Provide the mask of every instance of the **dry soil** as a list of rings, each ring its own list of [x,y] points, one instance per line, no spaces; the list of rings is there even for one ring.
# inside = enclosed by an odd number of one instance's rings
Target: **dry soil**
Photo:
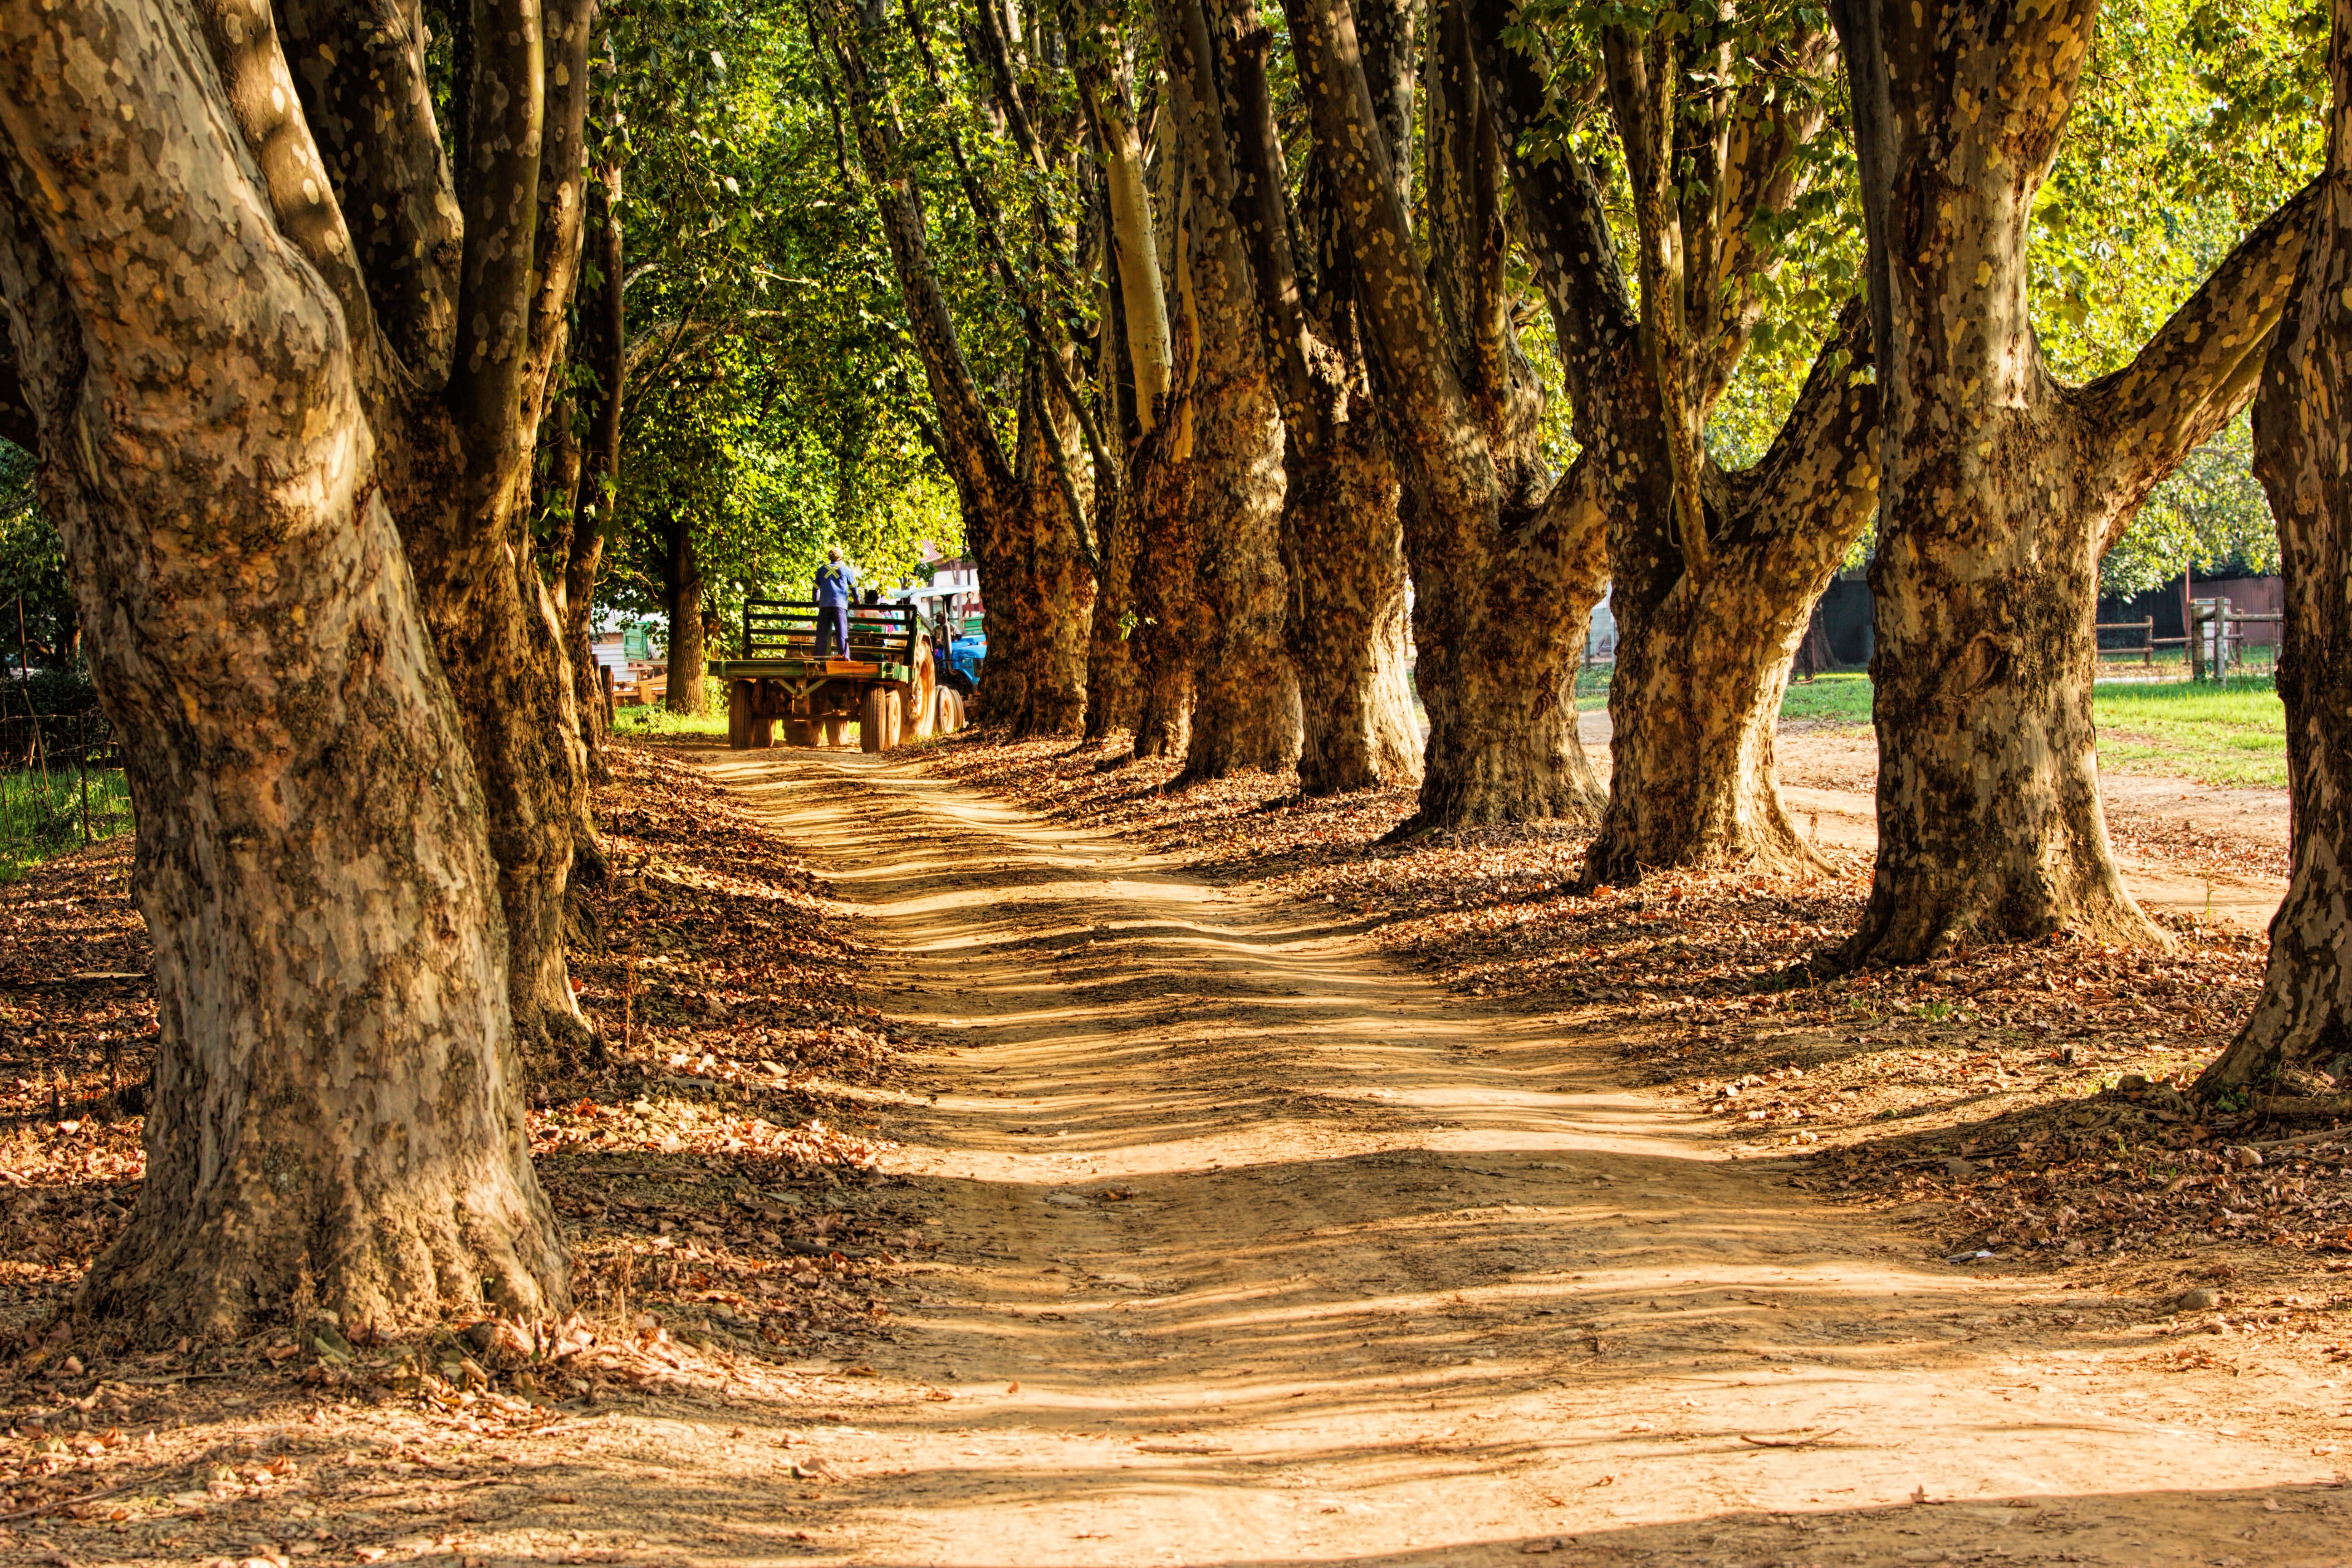
[[[933,1096],[890,1108],[891,1168],[915,1184],[940,1243],[906,1326],[856,1380],[857,1411],[804,1432],[796,1517],[824,1520],[801,1560],[877,1564],[1479,1563],[1540,1554],[1559,1562],[2337,1563],[2352,1560],[2339,1447],[2352,1395],[2341,1371],[2180,1351],[2167,1303],[2061,1296],[2056,1280],[1991,1277],[1920,1255],[1916,1239],[1789,1188],[1782,1166],[1730,1161],[1700,1122],[1613,1084],[1608,1043],[1440,991],[1298,909],[1204,885],[1118,842],[1087,838],[926,774],[917,756],[705,752],[712,773],[769,808],[890,963],[878,1000],[928,1050]],[[733,1489],[735,1551],[756,1555],[771,1505]]]

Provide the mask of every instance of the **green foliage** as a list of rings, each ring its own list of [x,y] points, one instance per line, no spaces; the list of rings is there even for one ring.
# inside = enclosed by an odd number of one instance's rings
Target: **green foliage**
[[[753,9],[682,14],[630,37],[635,58],[611,115],[630,148],[625,213],[629,319],[636,365],[625,429],[614,553],[599,602],[616,610],[650,610],[661,602],[667,527],[683,518],[703,572],[705,609],[730,619],[745,595],[802,591],[828,543],[839,542],[873,581],[895,581],[912,568],[925,540],[952,554],[961,549],[961,510],[923,437],[924,383],[905,335],[899,290],[868,199],[845,171],[828,76],[798,11]],[[979,370],[1002,374],[1003,333],[970,333]],[[973,274],[971,241],[947,224],[941,255]]]
[[[35,479],[35,458],[30,453],[0,439],[0,648],[5,667],[14,671],[20,657],[19,611],[22,615],[21,638],[32,647],[32,664],[67,669],[77,663],[63,652],[78,624],[60,538],[39,504]]]
[[[2102,7],[2089,62],[2056,163],[2038,199],[2031,259],[2035,321],[2042,349],[2058,374],[2079,382],[2122,367],[2248,232],[2318,170],[2325,132],[2326,12],[2308,0],[2127,0]],[[2188,565],[2207,572],[2231,561],[2255,572],[2276,570],[2275,530],[2252,468],[2246,421],[2241,416],[2160,486],[2102,567],[2102,592],[2120,595],[2161,584]]]

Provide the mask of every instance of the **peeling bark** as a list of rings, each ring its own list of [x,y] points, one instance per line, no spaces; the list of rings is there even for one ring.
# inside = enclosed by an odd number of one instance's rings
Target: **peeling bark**
[[[2352,873],[2345,854],[2352,840],[2352,416],[2344,396],[2352,381],[2352,318],[2340,304],[2352,278],[2352,0],[2335,0],[2329,59],[2334,95],[2326,174],[2310,220],[2293,292],[2254,397],[2255,468],[2280,525],[2285,616],[2277,684],[2285,710],[2294,831],[2293,867],[2287,893],[2270,926],[2271,949],[2264,988],[2244,1028],[2199,1081],[2207,1093],[2238,1086],[2352,1090]],[[2333,1084],[2295,1083],[2296,1074],[2326,1074]]]
[[[141,826],[133,889],[154,944],[160,1031],[144,1185],[130,1226],[85,1281],[79,1308],[139,1342],[235,1338],[284,1308],[304,1276],[352,1335],[397,1332],[486,1300],[527,1314],[561,1310],[567,1294],[566,1249],[530,1166],[498,879],[465,734],[404,558],[368,402],[368,311],[316,261],[343,231],[310,215],[289,226],[276,181],[319,163],[291,98],[257,147],[254,85],[284,68],[270,46],[204,68],[222,19],[175,4],[55,9],[0,3],[0,121],[10,190],[0,201],[0,282],[39,435],[45,501],[60,526],[102,700],[121,735]],[[151,208],[157,191],[172,193],[173,222]]]
[[[1665,506],[1621,507],[1612,550],[1619,644],[1611,697],[1612,767],[1608,814],[1588,853],[1585,883],[1633,884],[1647,868],[1743,865],[1783,871],[1819,862],[1790,824],[1780,796],[1773,750],[1783,692],[1812,608],[1876,502],[1876,386],[1855,382],[1870,363],[1865,313],[1855,308],[1823,351],[1771,451],[1754,468],[1728,476],[1708,466],[1701,490],[1711,565],[1703,576],[1680,568],[1667,537]]]
[[[1299,683],[1299,792],[1307,797],[1419,781],[1422,770],[1406,647],[1407,601],[1399,479],[1370,388],[1370,371],[1356,321],[1352,271],[1346,259],[1334,178],[1322,169],[1310,169],[1307,193],[1312,233],[1324,241],[1307,265],[1293,237],[1302,224],[1294,211],[1266,69],[1267,33],[1256,28],[1227,40],[1228,107],[1238,177],[1234,210],[1250,259],[1265,358],[1271,369],[1286,436],[1281,547],[1288,594],[1283,637]],[[1403,101],[1404,112],[1384,126],[1393,161],[1409,156],[1414,21],[1409,6],[1374,0],[1367,78],[1376,106]]]
[[[2068,0],[2032,14],[1962,0],[1841,0],[1832,7],[1853,73],[1868,230],[1882,416],[1880,541],[1874,565],[1879,847],[1871,898],[1842,963],[1917,963],[1965,942],[2037,938],[2063,929],[2109,942],[2158,945],[2164,940],[2122,889],[2100,809],[2091,713],[2096,565],[2155,483],[2247,402],[2294,277],[2315,192],[2307,189],[2247,237],[2126,369],[2079,388],[2051,377],[2031,332],[2026,244],[2035,193],[2049,172],[2088,49],[2097,0]]]
[[[1286,772],[1299,755],[1297,679],[1282,637],[1286,592],[1279,543],[1284,489],[1284,437],[1255,322],[1255,288],[1236,211],[1240,182],[1222,111],[1218,51],[1234,32],[1206,8],[1214,0],[1159,0],[1155,6],[1186,183],[1190,351],[1180,392],[1191,434],[1184,486],[1196,575],[1188,643],[1194,689],[1185,764],[1175,786],[1245,771]]]
[[[1390,143],[1394,98],[1372,93],[1347,0],[1292,0],[1286,8],[1316,150],[1337,181],[1363,328],[1391,417],[1406,491],[1402,528],[1413,581],[1418,686],[1431,720],[1419,810],[1402,832],[1550,819],[1595,821],[1604,797],[1577,736],[1571,689],[1587,620],[1601,594],[1605,510],[1593,444],[1557,482],[1543,469],[1535,438],[1539,394],[1516,350],[1509,323],[1502,147],[1493,100],[1471,57],[1469,25],[1457,0],[1437,8],[1427,133],[1430,268],[1423,273]]]

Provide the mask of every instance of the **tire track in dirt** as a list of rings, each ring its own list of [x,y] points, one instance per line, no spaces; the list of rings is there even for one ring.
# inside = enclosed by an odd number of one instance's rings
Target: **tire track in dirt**
[[[883,1006],[919,1039],[936,1095],[891,1107],[895,1176],[924,1189],[940,1261],[917,1268],[925,1294],[873,1368],[898,1394],[824,1438],[824,1560],[864,1563],[1482,1563],[1538,1551],[1570,1562],[1645,1555],[1674,1562],[2121,1561],[2337,1562],[2345,1535],[2333,1460],[2309,1454],[2329,1390],[2281,1380],[2217,1416],[2184,1397],[2216,1384],[2149,1371],[2152,1310],[2120,1302],[2061,1321],[2044,1288],[1921,1259],[1911,1238],[1789,1189],[1771,1163],[1727,1162],[1701,1123],[1614,1086],[1610,1044],[1438,991],[1298,908],[1224,892],[1117,841],[1090,838],[925,774],[916,755],[712,752],[712,773],[773,814],[887,961]]]

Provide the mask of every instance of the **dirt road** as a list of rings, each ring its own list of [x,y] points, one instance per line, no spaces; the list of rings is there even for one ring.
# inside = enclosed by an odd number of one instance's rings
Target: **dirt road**
[[[911,758],[709,752],[711,773],[773,812],[877,946],[898,956],[880,1001],[915,1037],[935,1097],[882,1106],[896,1174],[916,1187],[940,1249],[904,1325],[844,1391],[843,1418],[804,1431],[792,1516],[825,1521],[801,1560],[878,1564],[1444,1563],[1646,1559],[1666,1563],[2345,1563],[2352,1548],[2335,1442],[2347,1388],[2288,1373],[2232,1377],[2210,1339],[2184,1358],[2158,1302],[2091,1299],[1922,1257],[1916,1241],[1790,1186],[1786,1166],[1731,1163],[1706,1127],[1612,1085],[1606,1044],[1444,994],[1291,909],[1198,885],[1115,842],[1085,839],[928,776]]]

